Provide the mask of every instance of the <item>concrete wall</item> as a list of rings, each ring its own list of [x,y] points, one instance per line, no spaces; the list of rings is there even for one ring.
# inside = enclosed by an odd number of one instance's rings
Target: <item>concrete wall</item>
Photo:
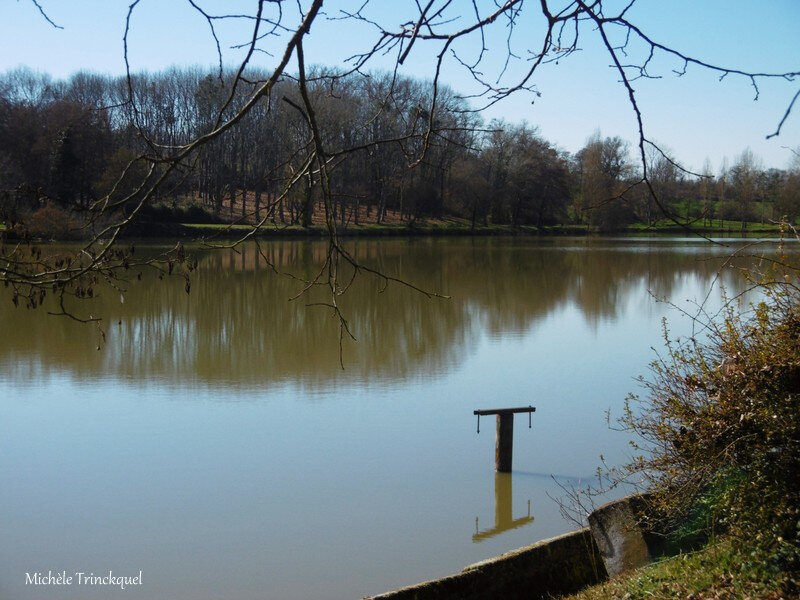
[[[662,536],[642,529],[640,524],[647,513],[647,495],[636,494],[606,504],[589,514],[590,527],[540,542],[467,567],[461,573],[371,597],[365,600],[482,600],[486,598],[521,599],[539,599],[572,593],[617,574],[643,566],[661,553]]]
[[[609,503],[593,511],[588,517],[591,533],[597,545],[607,572],[611,577],[643,566],[654,560],[639,523],[644,509],[644,499],[637,495]]]
[[[654,524],[642,525],[648,523],[647,515],[649,514],[648,499],[647,494],[636,494],[608,503],[594,510],[588,517],[590,529],[601,556],[607,572],[610,577],[644,566],[663,554],[665,537],[663,533],[649,529]]]
[[[571,593],[605,579],[606,573],[590,531],[587,527],[581,530],[538,542],[534,544],[467,567],[461,573],[433,581],[422,583],[373,597],[369,600],[483,600],[487,598],[502,598],[506,600],[548,598],[552,595]]]

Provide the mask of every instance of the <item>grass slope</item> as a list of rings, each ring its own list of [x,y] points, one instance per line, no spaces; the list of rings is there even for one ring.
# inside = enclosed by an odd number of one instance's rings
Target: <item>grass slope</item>
[[[646,599],[650,600],[683,599],[691,600],[710,599],[759,599],[774,600],[798,597],[786,592],[787,587],[797,589],[797,581],[792,584],[791,575],[768,568],[768,562],[738,541],[728,538],[709,545],[699,551],[665,558],[645,567],[602,583],[571,596],[569,600],[603,600],[615,598],[630,600]]]

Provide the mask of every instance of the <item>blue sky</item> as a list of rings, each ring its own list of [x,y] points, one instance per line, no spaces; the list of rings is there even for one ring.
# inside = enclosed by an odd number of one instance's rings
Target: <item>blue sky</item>
[[[658,56],[653,70],[664,77],[635,82],[648,136],[666,147],[689,167],[699,170],[708,157],[715,172],[726,158],[731,164],[747,146],[762,160],[764,166],[786,167],[792,154],[783,146],[800,146],[800,105],[789,118],[780,137],[767,141],[764,136],[774,131],[791,98],[800,88],[800,81],[762,81],[759,100],[753,102],[754,92],[749,81],[731,76],[720,82],[715,75],[693,67],[680,79],[671,72],[681,64]],[[767,72],[800,71],[800,0],[639,0],[628,16],[653,38],[693,56],[723,66]],[[30,0],[0,0],[0,72],[23,64],[61,78],[81,69],[114,74],[123,73],[122,39],[128,0],[40,0],[41,4],[61,29],[50,27]],[[484,117],[528,122],[539,127],[544,137],[566,150],[576,152],[594,131],[635,140],[635,118],[596,33],[586,26],[582,34],[581,52],[542,70],[535,82],[542,96],[517,95],[487,110]],[[142,0],[133,17],[130,50],[132,68],[153,71],[172,65],[212,65],[216,62],[215,46],[205,21],[183,0]],[[321,20],[316,23],[305,49],[308,63],[339,65],[354,52],[367,47],[374,39],[373,28],[340,21]],[[413,1],[373,0],[368,15],[392,27],[413,17]],[[408,75],[429,79],[438,45],[417,44],[401,71]],[[525,67],[525,42],[541,37],[541,22],[531,17],[519,24],[511,47],[524,58],[511,62],[509,74]],[[483,70],[486,75],[500,71],[507,28],[499,22],[486,39],[491,52]],[[250,25],[221,25],[220,34],[227,62],[233,64],[238,54],[226,46],[245,40]],[[445,64],[442,79],[459,92],[474,92],[474,84],[463,69],[452,61]],[[255,1],[203,2],[208,11],[252,13]],[[324,8],[331,17],[340,9],[358,7],[363,0],[329,0]],[[268,68],[275,59],[261,54],[257,63]],[[294,17],[294,3],[287,2],[288,18]],[[386,59],[374,62],[375,69],[389,65]],[[274,40],[269,47],[278,49],[285,38]],[[528,6],[533,16],[538,2]],[[455,0],[467,8],[472,3]]]

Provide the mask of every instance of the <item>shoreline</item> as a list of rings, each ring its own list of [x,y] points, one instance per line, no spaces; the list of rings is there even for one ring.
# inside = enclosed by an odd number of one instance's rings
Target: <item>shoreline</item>
[[[539,236],[544,237],[585,236],[608,237],[612,236],[659,235],[671,236],[680,235],[767,236],[779,236],[781,232],[780,226],[766,226],[762,224],[752,224],[754,228],[743,230],[739,228],[689,227],[685,229],[674,225],[653,227],[634,226],[605,231],[601,231],[581,225],[517,226],[505,225],[471,226],[454,222],[446,222],[441,224],[397,225],[351,225],[337,229],[337,235],[343,237],[422,237],[453,236],[474,237],[497,236]],[[221,225],[180,224],[185,236],[239,238],[252,229],[246,225]],[[293,226],[261,228],[255,235],[260,238],[279,237],[324,237],[329,234],[325,227],[316,225],[306,228]]]
[[[637,225],[606,231],[601,231],[580,225],[523,226],[495,225],[473,227],[457,222],[446,222],[439,224],[391,225],[351,225],[337,229],[337,235],[344,238],[419,237],[485,237],[489,236],[536,237],[574,237],[653,236],[678,237],[695,235],[701,238],[714,236],[727,237],[781,237],[781,228],[777,225],[751,224],[751,228],[743,230],[739,227],[689,227],[685,229],[675,225],[647,227]],[[204,240],[217,239],[234,240],[243,237],[253,230],[251,225],[156,223],[135,225],[121,235],[119,239],[189,239]],[[271,226],[258,229],[251,237],[262,239],[285,239],[289,238],[310,239],[327,237],[328,232],[324,226],[314,225],[305,228],[300,226]],[[7,241],[21,241],[25,239],[12,230],[0,229],[0,239]],[[30,241],[82,241],[79,239],[63,239],[39,237],[30,237]]]

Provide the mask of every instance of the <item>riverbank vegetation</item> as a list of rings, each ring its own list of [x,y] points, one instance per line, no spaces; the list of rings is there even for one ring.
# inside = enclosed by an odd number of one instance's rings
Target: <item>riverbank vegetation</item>
[[[635,457],[624,467],[607,470],[605,488],[629,482],[646,491],[649,509],[644,525],[664,541],[660,544],[667,558],[653,566],[579,596],[586,599],[603,597],[788,598],[800,594],[800,428],[800,292],[797,261],[783,255],[762,262],[762,272],[744,272],[764,300],[744,311],[732,300],[720,314],[708,314],[702,304],[696,314],[693,335],[673,340],[665,326],[666,351],[652,365],[651,376],[639,379],[646,393],[629,397],[620,424],[634,436]],[[590,496],[601,489],[586,491]]]
[[[715,173],[708,161],[697,176],[677,168],[678,159],[654,151],[649,158],[649,178],[656,195],[642,181],[641,164],[632,156],[627,141],[595,132],[580,151],[571,155],[542,137],[534,126],[500,121],[483,122],[453,90],[438,88],[436,121],[432,130],[426,109],[433,95],[432,83],[378,72],[365,76],[319,69],[307,78],[320,130],[332,162],[329,196],[302,173],[306,167],[296,149],[306,144],[308,132],[298,88],[291,80],[279,82],[271,95],[251,110],[223,137],[206,144],[161,184],[130,226],[138,235],[163,234],[163,223],[239,224],[307,228],[327,225],[327,214],[339,229],[373,226],[423,228],[440,223],[465,231],[483,228],[566,227],[591,231],[658,230],[747,231],[773,229],[782,216],[793,222],[800,214],[800,156],[785,169],[764,169],[750,150],[742,150],[732,165],[721,164]],[[143,163],[129,161],[148,152],[152,139],[176,148],[213,129],[219,112],[236,114],[256,85],[240,81],[233,87],[233,73],[218,77],[193,67],[133,75],[129,91],[127,78],[81,72],[64,81],[21,68],[0,75],[0,222],[20,236],[65,238],[90,236],[104,225],[103,219],[119,220],[138,203],[137,185],[148,177]],[[248,81],[262,81],[268,74],[251,72]],[[102,219],[85,219],[103,208]],[[132,89],[137,104],[125,101]]]
[[[605,600],[609,599],[642,600],[663,600],[682,599],[686,600],[737,599],[748,599],[777,600],[790,597],[784,590],[797,583],[792,583],[790,574],[776,570],[770,566],[770,557],[731,538],[726,538],[712,542],[701,550],[681,554],[662,559],[648,566],[595,586],[569,597],[572,600]]]

